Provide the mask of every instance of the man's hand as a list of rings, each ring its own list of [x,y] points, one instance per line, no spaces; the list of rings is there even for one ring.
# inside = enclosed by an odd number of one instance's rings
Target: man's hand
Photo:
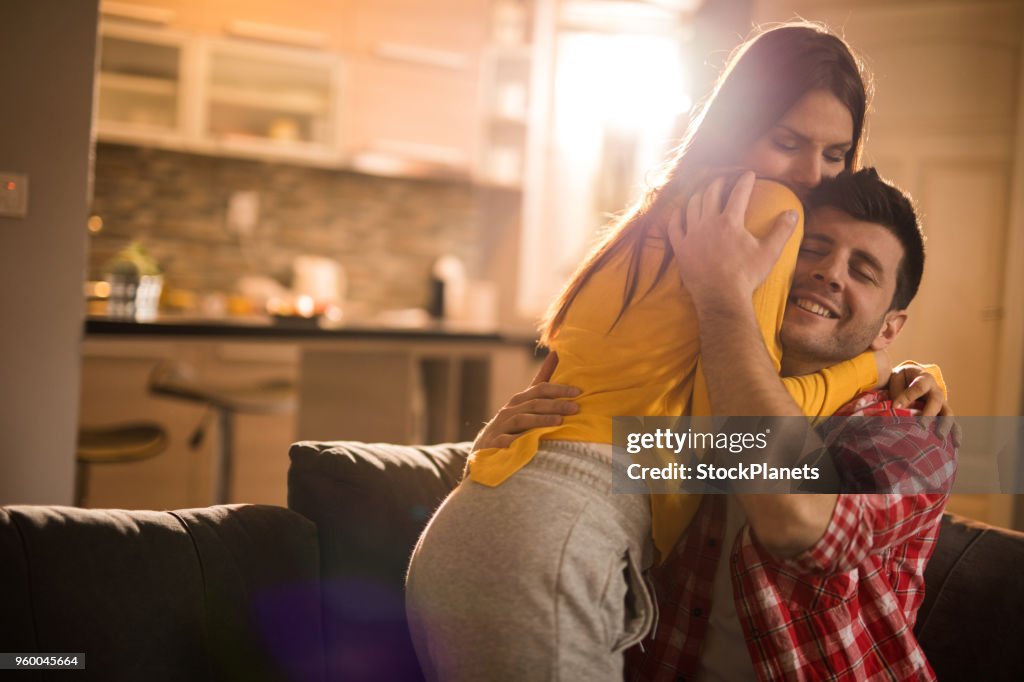
[[[562,424],[563,415],[574,414],[579,410],[578,405],[569,399],[579,395],[581,390],[572,386],[548,383],[558,362],[557,354],[551,351],[527,389],[513,396],[481,430],[473,444],[473,451],[489,448],[506,448],[522,433],[533,428]]]
[[[699,309],[704,306],[733,305],[739,302],[749,303],[754,291],[765,279],[780,255],[798,220],[796,211],[784,211],[767,235],[759,239],[747,230],[744,222],[756,175],[749,171],[740,175],[723,208],[722,197],[725,179],[721,177],[711,182],[703,193],[695,193],[688,202],[685,213],[686,225],[682,225],[683,213],[681,207],[673,214],[669,228],[669,239],[686,288]]]

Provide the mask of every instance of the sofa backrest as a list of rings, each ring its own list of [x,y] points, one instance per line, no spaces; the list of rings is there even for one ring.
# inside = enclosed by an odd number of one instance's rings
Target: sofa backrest
[[[418,447],[342,442],[301,442],[292,447],[289,480],[289,506],[315,521],[320,530],[326,602],[329,673],[352,672],[341,663],[351,660],[351,648],[361,644],[383,659],[389,641],[392,670],[417,675],[406,630],[401,589],[407,562],[418,537],[436,507],[460,479],[470,447],[468,443]],[[915,632],[940,679],[1024,680],[1024,658],[1015,655],[1020,626],[1024,625],[1024,535],[947,514],[932,558],[926,570],[926,598],[918,616]],[[350,637],[360,619],[372,618],[377,630]],[[358,679],[390,679],[368,675]]]
[[[91,510],[63,507],[7,507],[0,509],[0,635],[3,651],[33,653],[85,653],[84,679],[107,680],[321,680],[325,678],[318,549],[315,525],[296,513],[277,507],[233,505],[171,512]]]

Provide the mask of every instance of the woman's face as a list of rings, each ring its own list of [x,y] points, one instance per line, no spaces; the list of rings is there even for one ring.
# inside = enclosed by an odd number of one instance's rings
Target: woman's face
[[[782,181],[790,185],[802,195],[820,183],[823,178],[834,177],[844,168],[845,156],[853,144],[853,119],[849,110],[830,90],[812,90],[795,103],[772,128],[755,140],[740,164],[754,171],[757,175]]]

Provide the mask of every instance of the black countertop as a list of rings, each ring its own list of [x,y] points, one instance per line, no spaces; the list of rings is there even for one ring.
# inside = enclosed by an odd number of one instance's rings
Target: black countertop
[[[439,322],[433,322],[423,326],[408,327],[353,324],[322,326],[309,319],[278,319],[263,317],[211,319],[183,318],[163,318],[150,322],[143,322],[103,317],[88,317],[84,325],[87,337],[171,336],[176,337],[226,337],[256,339],[308,340],[321,339],[442,341],[474,341],[534,347],[536,343],[536,336],[527,333],[496,330],[480,330]]]

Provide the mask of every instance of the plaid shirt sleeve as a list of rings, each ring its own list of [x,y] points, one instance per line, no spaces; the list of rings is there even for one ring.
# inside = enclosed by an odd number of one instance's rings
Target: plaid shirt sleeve
[[[880,554],[895,545],[906,541],[924,529],[938,523],[944,508],[946,496],[941,494],[900,495],[841,494],[837,498],[837,502],[825,533],[816,544],[802,553],[790,558],[775,557],[775,561],[799,573],[829,574],[850,571],[865,561],[869,555]]]
[[[925,494],[840,494],[823,537],[806,551],[793,557],[775,560],[798,572],[825,574],[851,570],[864,562],[867,557],[904,542],[939,522],[955,472],[955,445],[950,435],[943,438],[937,435],[935,421],[928,428],[915,418],[911,410],[894,408],[884,392],[869,392],[836,414],[841,418],[853,413],[868,418],[845,422],[837,429],[842,433],[832,451],[838,462],[862,460],[873,483],[881,489],[927,486],[932,492]]]
[[[841,494],[822,540],[798,557],[782,560],[764,550],[747,526],[733,539],[724,537],[725,504],[722,496],[707,495],[682,542],[654,575],[661,616],[657,629],[641,649],[634,647],[626,656],[626,679],[639,682],[668,682],[695,677],[709,625],[714,574],[719,561],[729,561],[735,609],[743,627],[747,650],[759,682],[831,680],[836,682],[931,681],[936,678],[912,632],[924,593],[924,569],[937,541],[945,493],[904,495]],[[900,455],[914,459],[922,448],[951,459],[956,444],[901,421],[897,429],[880,446],[878,462]],[[913,416],[910,410],[894,410],[883,392],[864,393],[840,411],[847,414]],[[936,477],[952,479],[951,468],[923,462],[915,467],[922,471],[934,470]],[[870,464],[865,468],[883,477],[891,475]]]
[[[833,417],[822,431],[826,441],[826,451],[836,469],[843,486],[842,493],[891,493],[909,495],[928,493],[949,494],[955,474],[955,448],[949,446],[946,439],[939,437],[924,417],[884,415],[866,417]]]

